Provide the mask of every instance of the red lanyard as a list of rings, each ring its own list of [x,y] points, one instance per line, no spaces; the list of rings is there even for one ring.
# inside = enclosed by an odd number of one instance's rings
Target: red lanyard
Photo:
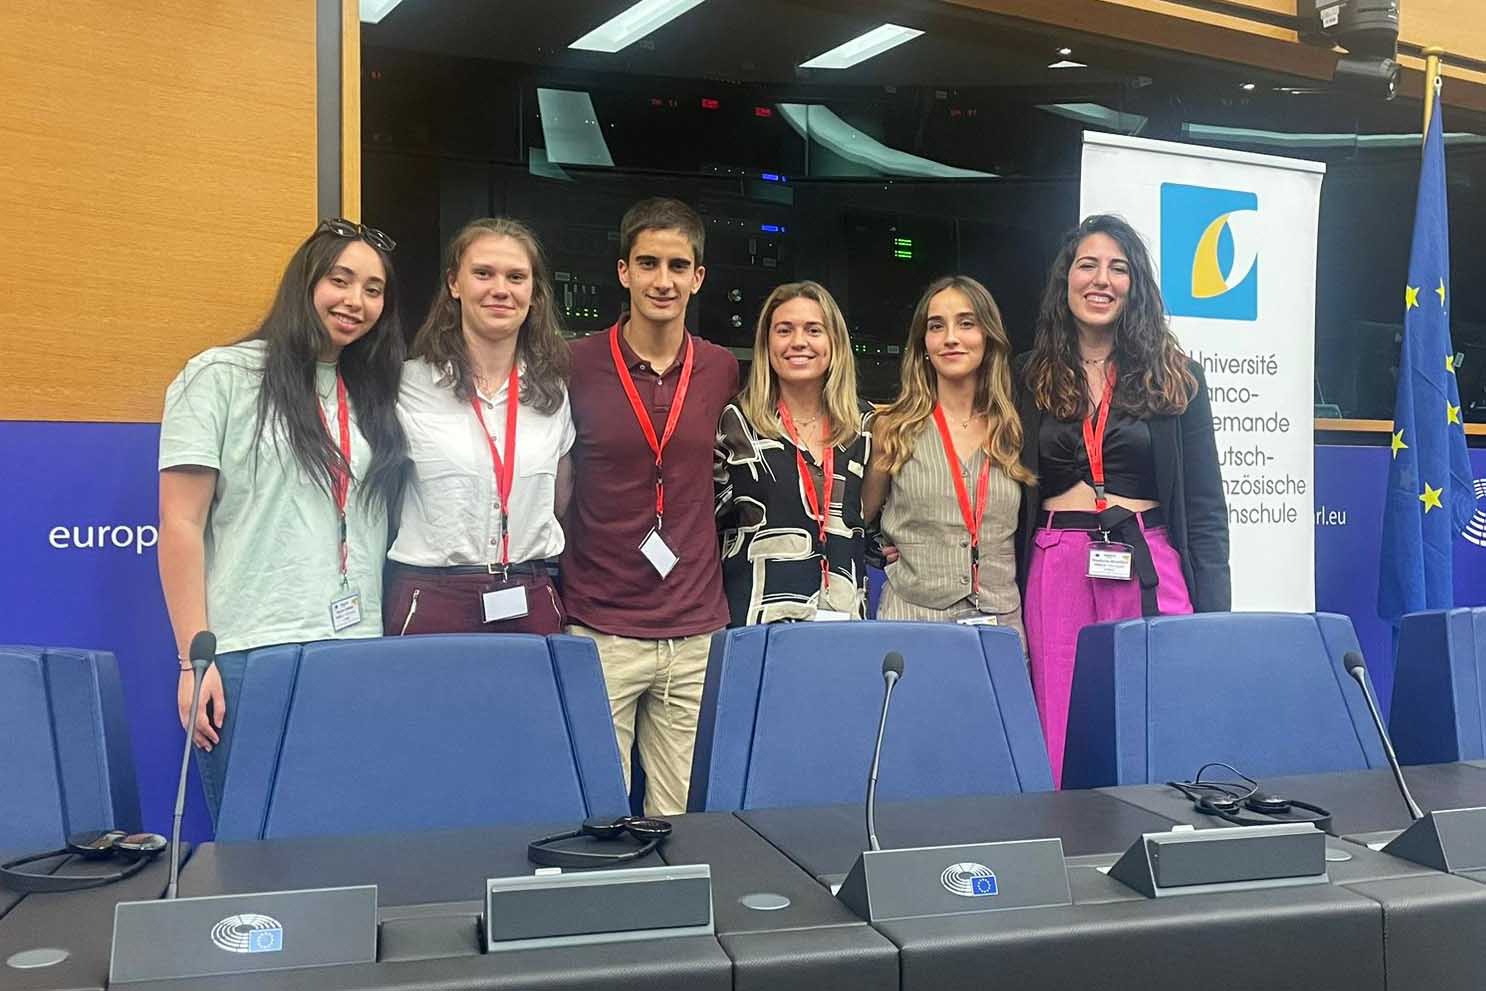
[[[1093,415],[1085,418],[1082,425],[1083,438],[1086,447],[1095,496],[1096,510],[1102,512],[1109,506],[1105,491],[1105,481],[1103,445],[1115,382],[1115,368],[1111,365],[1107,370],[1104,390],[1096,421]]]
[[[941,407],[937,403],[932,413],[944,446],[950,474],[952,478],[963,522],[969,532],[972,565],[971,594],[972,600],[978,596],[979,544],[981,528],[987,505],[990,469],[990,457],[985,456],[978,474],[973,514],[963,477],[960,463]]]
[[[490,435],[481,407],[481,399],[476,395],[471,396],[470,401],[489,447],[501,511],[501,565],[504,569],[509,563],[510,496],[513,484],[517,425],[517,414],[519,403],[519,370],[513,362],[508,381],[506,404],[504,447],[504,456],[497,450],[494,440]]]
[[[825,554],[825,549],[834,475],[834,449],[829,440],[829,419],[822,415],[822,486],[819,496],[809,471],[792,417],[784,403],[779,402],[778,412],[783,426],[794,445],[797,468],[810,512],[818,526],[818,542],[823,584],[826,589],[829,585],[829,568]]]
[[[617,322],[610,332],[610,349],[616,371],[637,421],[655,458],[656,474],[656,530],[661,529],[664,511],[663,453],[675,430],[680,418],[693,370],[694,345],[689,333],[686,340],[686,347],[677,388],[662,436],[658,440],[648,412],[641,401],[633,379],[624,361],[620,347],[620,326]]]
[[[336,376],[338,444],[342,460],[331,465],[332,495],[338,512],[339,568],[343,585],[347,584],[348,562],[348,543],[346,511],[350,480],[351,440],[347,391],[343,378],[337,368]],[[329,425],[322,407],[317,399],[316,408],[328,437]]]

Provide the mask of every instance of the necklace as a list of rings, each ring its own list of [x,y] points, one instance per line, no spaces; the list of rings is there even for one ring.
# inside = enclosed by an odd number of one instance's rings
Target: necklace
[[[803,428],[812,425],[821,418],[822,412],[818,410],[813,416],[806,418],[801,417],[791,411],[791,415],[797,428]]]
[[[1081,357],[1081,362],[1086,365],[1091,366],[1098,366],[1106,364],[1110,357],[1106,355],[1098,358]]]

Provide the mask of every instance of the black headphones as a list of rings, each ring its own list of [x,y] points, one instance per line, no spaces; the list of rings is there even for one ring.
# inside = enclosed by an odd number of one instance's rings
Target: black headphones
[[[163,836],[151,833],[127,833],[121,830],[83,832],[69,836],[64,848],[19,858],[0,865],[0,883],[14,891],[46,893],[63,892],[99,887],[129,878],[140,871],[155,857],[166,849],[168,842]],[[68,855],[90,860],[103,860],[119,857],[128,865],[115,873],[92,875],[36,874],[15,870],[23,865]]]
[[[541,866],[572,868],[604,866],[638,860],[656,850],[672,832],[672,823],[660,818],[626,816],[622,817],[597,817],[586,819],[578,829],[541,838],[528,845],[528,861]],[[560,847],[555,845],[561,841],[581,837],[589,837],[603,841],[616,840],[626,836],[639,840],[641,845],[623,852],[609,853]]]
[[[1202,766],[1191,781],[1166,783],[1193,802],[1194,809],[1201,814],[1215,817],[1240,826],[1261,826],[1284,822],[1312,823],[1325,833],[1332,829],[1332,815],[1330,811],[1317,805],[1261,791],[1259,783],[1225,762],[1212,762]],[[1242,783],[1203,780],[1203,773],[1214,767],[1225,768],[1242,779]],[[1243,815],[1245,811],[1259,814],[1267,818],[1257,818]]]

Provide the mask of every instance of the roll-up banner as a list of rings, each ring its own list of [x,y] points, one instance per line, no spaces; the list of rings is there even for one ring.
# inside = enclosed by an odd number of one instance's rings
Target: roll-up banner
[[[1085,132],[1081,176],[1081,217],[1105,212],[1123,217],[1143,236],[1153,259],[1172,328],[1184,348],[1205,372],[1228,512],[1235,610],[1312,611],[1315,605],[1313,378],[1317,225],[1324,164],[1193,145]]]

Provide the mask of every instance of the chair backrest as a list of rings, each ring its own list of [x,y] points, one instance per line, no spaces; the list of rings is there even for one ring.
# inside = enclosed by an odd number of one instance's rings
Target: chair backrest
[[[477,634],[337,641],[263,649],[249,655],[237,711],[217,835],[226,840],[458,828],[497,824],[578,821],[595,814],[623,815],[627,809],[621,767],[597,652],[591,640],[574,637]]]
[[[880,767],[878,794],[881,801],[1051,789],[1051,774],[1018,636],[1011,630],[922,623],[856,622],[758,626],[722,631],[713,637],[691,779],[689,806],[692,810],[719,811],[863,801],[882,703],[884,654],[895,650],[904,657],[904,673],[894,692]]]
[[[1400,624],[1390,718],[1390,732],[1400,761],[1412,764],[1486,759],[1486,636],[1486,608],[1461,608],[1416,613],[1404,616]]]
[[[1254,777],[1327,772],[1387,766],[1361,690],[1343,668],[1342,654],[1358,647],[1350,619],[1336,614],[1209,613],[1123,621],[1089,626],[1080,632],[1069,716],[1062,783],[1067,789],[1188,779],[1207,761],[1224,761]]]
[[[111,652],[15,646],[0,646],[0,799],[0,850],[37,850],[60,846],[68,834],[91,829],[116,828],[137,831],[140,827],[140,808],[131,747],[125,723],[123,697],[116,660]]]

